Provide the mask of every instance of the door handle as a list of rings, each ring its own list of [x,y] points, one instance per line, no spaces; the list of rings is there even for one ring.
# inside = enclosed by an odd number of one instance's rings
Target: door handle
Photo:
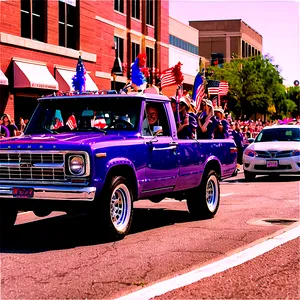
[[[152,150],[155,151],[171,150],[175,150],[177,147],[177,145],[172,145],[172,146],[161,148],[155,147],[154,146]]]
[[[171,146],[176,146],[177,147],[179,145],[178,142],[173,141],[168,144]]]

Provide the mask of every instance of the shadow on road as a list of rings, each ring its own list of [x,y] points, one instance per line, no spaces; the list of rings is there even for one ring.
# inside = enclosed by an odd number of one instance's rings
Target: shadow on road
[[[15,225],[9,237],[5,239],[5,242],[1,242],[0,249],[0,253],[35,253],[54,250],[68,249],[80,246],[84,246],[116,242],[116,238],[111,237],[106,232],[101,232],[101,228],[92,228],[88,220],[87,216],[82,215],[76,216],[72,216],[62,215],[64,216],[55,217],[18,225]],[[191,219],[188,211],[176,211],[161,209],[149,209],[135,208],[131,233],[136,233],[178,223],[189,222]]]
[[[222,181],[222,183],[241,183],[248,182],[246,183],[259,182],[289,182],[300,181],[300,176],[296,175],[294,176],[278,175],[280,176],[272,175],[271,176],[265,175],[258,175],[260,176],[256,176],[256,178],[252,180],[247,180],[243,177],[244,178],[232,178]]]

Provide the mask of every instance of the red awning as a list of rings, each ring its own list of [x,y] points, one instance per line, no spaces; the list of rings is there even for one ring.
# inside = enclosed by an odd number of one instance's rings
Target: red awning
[[[8,79],[4,74],[1,69],[0,72],[0,85],[8,85]]]
[[[75,70],[73,71],[64,69],[56,68],[56,79],[59,85],[59,90],[62,91],[74,91],[74,89],[72,85],[72,77],[76,74]],[[98,87],[97,86],[88,73],[86,73],[85,76],[86,79],[85,84],[85,91],[98,91]]]
[[[14,88],[36,88],[43,89],[58,90],[58,83],[51,74],[46,65],[30,63],[28,62],[14,61]]]

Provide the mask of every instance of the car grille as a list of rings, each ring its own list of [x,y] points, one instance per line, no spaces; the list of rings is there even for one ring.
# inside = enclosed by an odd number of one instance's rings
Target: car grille
[[[255,151],[256,153],[256,157],[263,158],[278,158],[291,157],[292,155],[293,150],[287,150],[285,151]]]
[[[27,153],[29,152],[24,153],[20,151],[18,153],[14,152],[0,153],[0,180],[23,180],[46,181],[62,181],[66,180],[65,172],[64,167],[64,154],[60,153]]]

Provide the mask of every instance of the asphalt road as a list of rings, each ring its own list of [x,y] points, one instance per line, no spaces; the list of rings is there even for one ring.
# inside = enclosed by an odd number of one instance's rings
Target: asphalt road
[[[71,217],[64,215],[53,214],[47,218],[37,218],[31,213],[19,214],[11,241],[1,247],[1,299],[114,299],[150,286],[154,283],[185,273],[231,255],[298,225],[299,215],[299,176],[275,178],[259,177],[252,182],[245,182],[240,175],[221,183],[221,204],[215,219],[196,221],[191,221],[184,201],[178,202],[171,199],[155,204],[148,201],[140,201],[135,204],[134,220],[131,233],[121,241],[112,241],[98,228],[89,227],[84,216]],[[171,299],[214,299],[257,299],[299,299],[299,239],[296,239],[241,265],[182,288],[174,290],[156,298]]]

